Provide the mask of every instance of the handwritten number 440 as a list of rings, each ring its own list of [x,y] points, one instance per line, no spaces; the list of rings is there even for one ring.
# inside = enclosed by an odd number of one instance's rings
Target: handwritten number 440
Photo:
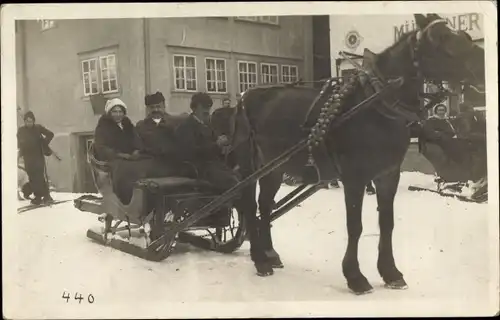
[[[84,300],[83,296],[77,292],[76,291],[74,298],[74,300],[78,300],[79,302],[80,305],[83,299]],[[64,291],[62,297],[64,300],[65,298],[67,303],[68,303],[70,299],[70,294]],[[94,302],[94,296],[91,294],[90,293],[87,297],[87,302],[91,304]]]

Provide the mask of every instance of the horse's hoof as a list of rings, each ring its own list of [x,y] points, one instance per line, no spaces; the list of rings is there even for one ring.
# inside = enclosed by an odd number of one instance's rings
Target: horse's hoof
[[[404,279],[399,279],[389,282],[385,283],[384,287],[389,289],[400,290],[404,290],[408,289],[408,286]]]
[[[265,277],[273,275],[274,273],[273,269],[271,264],[265,263],[267,264],[256,264],[255,266],[257,270],[257,275],[263,277]]]
[[[356,295],[359,296],[367,294],[373,293],[373,288],[368,290],[362,291],[353,291],[351,288],[351,292]]]
[[[277,269],[279,269],[284,268],[284,264],[282,262],[279,257],[271,257],[273,258],[268,258],[268,261],[272,268]]]
[[[367,280],[365,278],[365,280],[358,283],[353,284],[351,283],[348,284],[348,287],[351,291],[353,293],[356,295],[361,295],[368,294],[373,292],[373,287],[369,284]]]

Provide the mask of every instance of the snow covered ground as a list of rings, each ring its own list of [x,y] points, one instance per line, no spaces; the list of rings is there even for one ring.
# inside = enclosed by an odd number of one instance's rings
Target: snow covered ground
[[[415,173],[403,173],[395,204],[396,220],[394,246],[396,262],[409,285],[409,290],[397,291],[385,289],[376,269],[378,237],[378,225],[375,196],[365,196],[363,215],[364,231],[360,241],[359,258],[361,269],[375,289],[374,294],[355,296],[348,292],[341,268],[347,237],[342,189],[323,190],[274,223],[272,228],[275,246],[285,265],[284,269],[276,271],[274,276],[266,278],[257,277],[249,255],[249,246],[246,242],[239,251],[229,255],[203,251],[187,246],[178,245],[177,252],[161,263],[149,262],[94,243],[85,236],[87,228],[99,225],[96,215],[80,212],[69,202],[50,208],[41,208],[18,215],[12,210],[2,223],[10,223],[8,239],[4,237],[4,291],[4,315],[8,318],[117,318],[160,317],[297,316],[320,315],[327,316],[368,315],[469,315],[492,314],[498,311],[498,278],[492,275],[498,266],[498,256],[491,251],[491,243],[498,240],[491,232],[492,213],[486,204],[467,203],[430,193],[407,191],[408,184],[433,186],[432,176]],[[58,193],[54,195],[55,199],[75,198],[79,195]],[[84,297],[80,304],[74,299],[77,292]],[[69,302],[62,298],[63,292],[70,293]],[[291,189],[286,186],[282,186],[281,196]],[[91,305],[87,300],[90,293],[95,299]]]

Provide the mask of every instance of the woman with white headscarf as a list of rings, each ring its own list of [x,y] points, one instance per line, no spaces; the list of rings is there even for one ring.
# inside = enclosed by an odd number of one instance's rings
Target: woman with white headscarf
[[[94,143],[95,155],[98,160],[105,161],[109,163],[111,167],[113,180],[113,190],[124,204],[129,203],[132,195],[133,185],[137,180],[146,176],[149,165],[148,159],[137,161],[142,157],[140,153],[142,149],[141,144],[134,125],[126,115],[127,108],[124,102],[117,98],[108,100],[105,106],[105,112],[99,120],[95,130]]]
[[[140,148],[140,143],[134,126],[128,117],[126,116],[127,108],[124,102],[117,98],[108,100],[105,106],[105,112],[99,120],[95,132],[95,148],[97,159],[104,161],[111,161],[118,158],[123,159],[130,159],[138,156]]]

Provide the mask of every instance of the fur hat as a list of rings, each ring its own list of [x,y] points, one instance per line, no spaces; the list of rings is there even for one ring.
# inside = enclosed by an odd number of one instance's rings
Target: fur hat
[[[158,91],[156,93],[147,95],[145,97],[145,104],[146,106],[151,105],[158,104],[165,101],[165,99],[162,93]]]
[[[119,106],[123,108],[124,113],[126,113],[127,107],[123,101],[121,99],[117,98],[113,98],[113,99],[108,100],[105,105],[105,113],[108,114],[115,106]]]
[[[193,109],[199,104],[200,104],[205,108],[211,108],[213,104],[213,100],[212,99],[207,93],[203,92],[198,92],[192,96],[190,104],[190,108]]]
[[[33,120],[34,121],[35,121],[35,117],[33,112],[31,111],[29,111],[25,113],[23,119],[25,120],[29,118]]]

